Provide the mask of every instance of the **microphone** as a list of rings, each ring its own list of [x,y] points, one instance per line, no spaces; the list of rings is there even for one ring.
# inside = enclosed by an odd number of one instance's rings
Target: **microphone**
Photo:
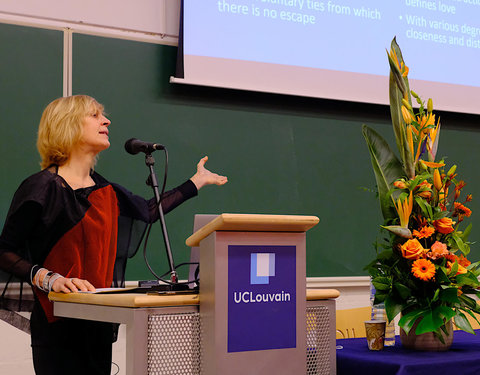
[[[142,141],[135,138],[130,138],[132,139],[127,140],[125,144],[125,150],[129,153],[133,155],[137,154],[141,152],[148,154],[156,150],[164,150],[165,148],[166,147],[160,144],[147,142]]]

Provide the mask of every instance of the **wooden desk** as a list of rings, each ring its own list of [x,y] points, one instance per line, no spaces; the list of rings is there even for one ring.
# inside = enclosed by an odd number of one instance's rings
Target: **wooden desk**
[[[65,294],[50,292],[49,297],[54,303],[54,312],[56,316],[126,324],[126,373],[130,375],[149,374],[200,374],[200,329],[199,294],[152,295],[142,294],[98,294],[76,293]],[[307,374],[322,374],[329,375],[335,373],[335,300],[339,295],[339,291],[332,289],[307,289]]]

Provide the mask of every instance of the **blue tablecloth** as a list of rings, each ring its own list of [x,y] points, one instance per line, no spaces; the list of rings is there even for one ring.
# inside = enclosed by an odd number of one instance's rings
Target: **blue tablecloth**
[[[477,336],[461,331],[455,331],[453,343],[450,349],[444,352],[423,352],[408,350],[402,347],[398,335],[396,339],[396,346],[386,347],[381,351],[369,351],[365,338],[349,339],[337,339],[337,375],[346,375],[364,374],[373,375],[377,374],[386,375],[394,374],[399,375],[441,375],[445,374],[452,375],[480,375],[480,330],[476,330]]]

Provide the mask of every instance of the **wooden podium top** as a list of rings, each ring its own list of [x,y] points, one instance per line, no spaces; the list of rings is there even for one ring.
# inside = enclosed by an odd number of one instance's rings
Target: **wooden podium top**
[[[188,294],[184,293],[178,294],[163,294],[159,295],[139,293],[112,294],[76,293],[62,293],[50,292],[48,296],[51,301],[110,306],[135,308],[146,307],[167,307],[174,306],[199,305],[199,294]],[[306,300],[320,300],[336,298],[340,295],[339,291],[335,289],[306,289]]]
[[[190,236],[186,241],[186,245],[192,247],[199,246],[200,242],[214,231],[244,231],[267,232],[305,232],[314,226],[319,223],[319,218],[315,216],[279,215],[255,214],[229,214],[225,213],[220,215]]]
[[[159,295],[143,293],[121,293],[117,294],[95,293],[62,293],[50,292],[48,297],[51,301],[99,305],[123,307],[161,307],[174,306],[195,305],[199,305],[199,294],[192,293],[190,294],[183,293],[175,294],[163,294]]]

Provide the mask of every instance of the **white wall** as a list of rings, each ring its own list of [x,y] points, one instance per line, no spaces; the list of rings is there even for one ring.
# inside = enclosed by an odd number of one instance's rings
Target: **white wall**
[[[93,34],[154,42],[168,44],[174,44],[178,43],[180,0],[30,0],[0,0],[0,22],[15,23],[27,25],[36,25],[59,29],[68,28],[78,32],[93,33]]]

